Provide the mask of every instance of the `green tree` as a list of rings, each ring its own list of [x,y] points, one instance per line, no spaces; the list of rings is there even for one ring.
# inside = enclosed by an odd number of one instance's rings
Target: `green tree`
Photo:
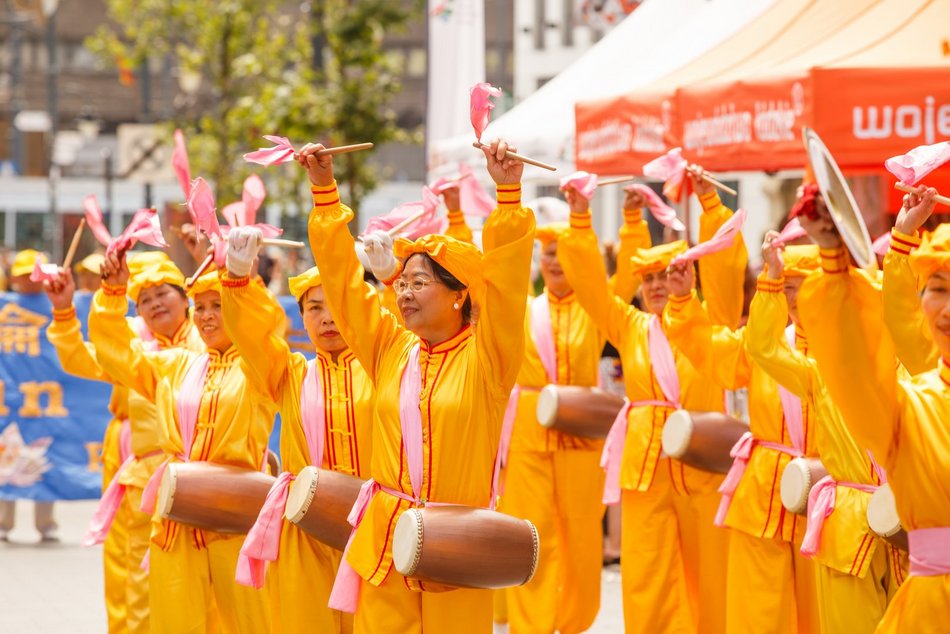
[[[109,63],[119,59],[138,65],[150,58],[169,57],[179,73],[202,78],[196,95],[176,94],[174,120],[168,128],[181,127],[187,136],[193,174],[211,178],[221,203],[239,198],[242,181],[251,170],[240,155],[267,143],[261,134],[281,134],[298,144],[317,139],[328,145],[369,140],[378,144],[412,137],[398,128],[388,102],[400,91],[396,70],[383,53],[383,34],[402,28],[421,11],[422,1],[350,0],[318,0],[313,4],[290,4],[277,0],[106,0],[110,23],[100,28],[85,44]],[[348,189],[348,200],[357,211],[361,200],[376,186],[377,174],[364,151],[339,158],[338,181]],[[270,197],[305,203],[298,194],[305,178],[303,171],[287,165]]]

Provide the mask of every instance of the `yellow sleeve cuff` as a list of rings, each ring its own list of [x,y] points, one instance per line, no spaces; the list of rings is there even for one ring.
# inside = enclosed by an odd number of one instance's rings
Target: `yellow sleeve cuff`
[[[891,229],[890,248],[891,251],[907,256],[915,249],[921,245],[921,239],[919,236],[909,235],[901,232],[895,229]]]
[[[331,185],[323,187],[312,186],[311,191],[315,208],[322,209],[340,204],[340,198],[336,181]]]
[[[496,199],[499,209],[505,209],[511,211],[521,208],[521,183],[512,185],[499,185],[496,189]]]
[[[626,225],[635,225],[640,223],[643,219],[642,209],[639,208],[631,210],[624,209],[623,211],[624,221]]]
[[[63,309],[53,309],[52,314],[53,320],[59,322],[64,322],[71,321],[76,318],[76,310],[74,306]]]
[[[448,223],[451,225],[460,225],[465,224],[465,220],[464,213],[460,210],[449,210],[447,214]]]
[[[245,276],[236,278],[231,276],[230,273],[225,271],[219,276],[223,288],[238,288],[247,287],[250,282],[250,276]]]
[[[842,246],[831,249],[820,249],[819,251],[822,269],[827,274],[839,274],[846,273],[849,265],[849,260],[847,250]]]
[[[101,282],[101,289],[104,295],[113,297],[120,296],[124,297],[127,293],[127,286],[123,285],[121,286],[117,286]]]
[[[667,299],[671,310],[675,312],[681,310],[696,296],[696,290],[691,290],[688,294],[681,296],[672,295]]]
[[[589,211],[585,213],[571,213],[569,219],[570,227],[574,229],[592,229],[592,221],[591,214]]]
[[[768,278],[764,272],[757,279],[757,291],[765,293],[775,293],[784,292],[784,277],[777,279]]]
[[[704,211],[705,212],[709,212],[714,211],[719,208],[722,204],[721,200],[717,191],[713,189],[713,191],[698,197]]]

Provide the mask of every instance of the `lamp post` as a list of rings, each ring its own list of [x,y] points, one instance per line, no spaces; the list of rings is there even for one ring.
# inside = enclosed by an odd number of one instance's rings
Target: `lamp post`
[[[48,188],[49,196],[49,220],[47,224],[48,230],[51,234],[52,253],[54,261],[60,261],[63,254],[63,224],[57,206],[57,194],[60,169],[54,160],[54,148],[58,125],[58,79],[59,69],[57,55],[56,26],[56,14],[59,4],[59,0],[43,0],[42,8],[46,21],[47,71],[47,110],[50,119]]]

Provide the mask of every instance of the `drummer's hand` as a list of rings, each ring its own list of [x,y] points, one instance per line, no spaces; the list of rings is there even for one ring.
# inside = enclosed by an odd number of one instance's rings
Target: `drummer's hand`
[[[829,211],[822,197],[818,196],[815,201],[815,207],[818,218],[810,218],[806,215],[799,216],[799,220],[802,227],[819,247],[825,249],[834,249],[842,246],[842,239],[832,219]]]
[[[200,263],[204,258],[205,247],[202,244],[196,227],[191,223],[183,223],[180,228],[176,231],[182,242],[196,264]]]
[[[704,179],[705,170],[701,165],[695,164],[691,164],[686,169],[686,176],[690,179],[693,189],[697,196],[703,196],[715,190],[714,186]]]
[[[332,155],[317,156],[316,153],[326,148],[321,144],[308,143],[297,154],[297,160],[300,165],[306,168],[312,185],[319,187],[328,187],[334,183],[333,162]]]
[[[589,213],[589,201],[572,187],[570,187],[564,190],[565,198],[570,208],[571,214],[585,214]]]
[[[234,278],[241,278],[248,276],[260,249],[263,243],[263,235],[260,229],[253,227],[232,227],[228,235],[228,241],[226,255],[226,265],[230,276]]]
[[[668,293],[674,297],[683,297],[690,294],[694,285],[694,278],[693,265],[692,261],[685,262],[670,266],[667,272],[667,279],[666,284]]]
[[[118,253],[114,252],[106,255],[105,259],[100,268],[100,274],[104,283],[115,287],[126,287],[130,275],[126,260],[126,256],[125,252]]]
[[[770,279],[781,279],[784,274],[784,262],[782,254],[782,247],[778,241],[779,233],[773,230],[766,233],[762,247],[762,251],[763,259],[766,265],[767,277]]]
[[[623,209],[631,211],[641,209],[648,206],[648,202],[645,196],[639,191],[635,189],[624,189],[625,192],[623,204]]]
[[[57,278],[43,282],[43,286],[52,306],[56,310],[64,310],[70,308],[73,304],[73,300],[75,289],[72,273],[69,269],[61,269]]]
[[[908,235],[914,235],[932,214],[935,206],[936,189],[920,186],[916,192],[903,195],[903,205],[897,217],[895,224],[895,230]]]
[[[443,190],[441,195],[448,211],[450,212],[461,211],[460,194],[460,188],[457,184]]]
[[[517,152],[516,148],[509,145],[505,140],[495,139],[487,146],[482,148],[487,160],[487,169],[496,185],[511,185],[520,184],[525,164],[520,160],[505,156],[508,151]]]

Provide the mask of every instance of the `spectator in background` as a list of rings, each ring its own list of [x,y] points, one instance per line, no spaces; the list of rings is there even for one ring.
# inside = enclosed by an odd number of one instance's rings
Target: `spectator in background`
[[[84,291],[94,292],[100,288],[101,280],[99,272],[101,265],[104,260],[104,256],[99,253],[92,253],[75,265],[74,269],[76,276],[77,285],[77,290]]]
[[[10,290],[21,295],[34,295],[43,293],[42,283],[33,282],[30,277],[37,259],[44,263],[48,260],[45,255],[31,249],[26,249],[16,254],[10,272]],[[36,501],[34,508],[34,518],[35,526],[41,536],[41,541],[46,543],[59,541],[57,534],[58,527],[53,516],[53,502]],[[7,541],[7,535],[13,528],[15,524],[15,510],[16,500],[0,500],[0,541]]]

